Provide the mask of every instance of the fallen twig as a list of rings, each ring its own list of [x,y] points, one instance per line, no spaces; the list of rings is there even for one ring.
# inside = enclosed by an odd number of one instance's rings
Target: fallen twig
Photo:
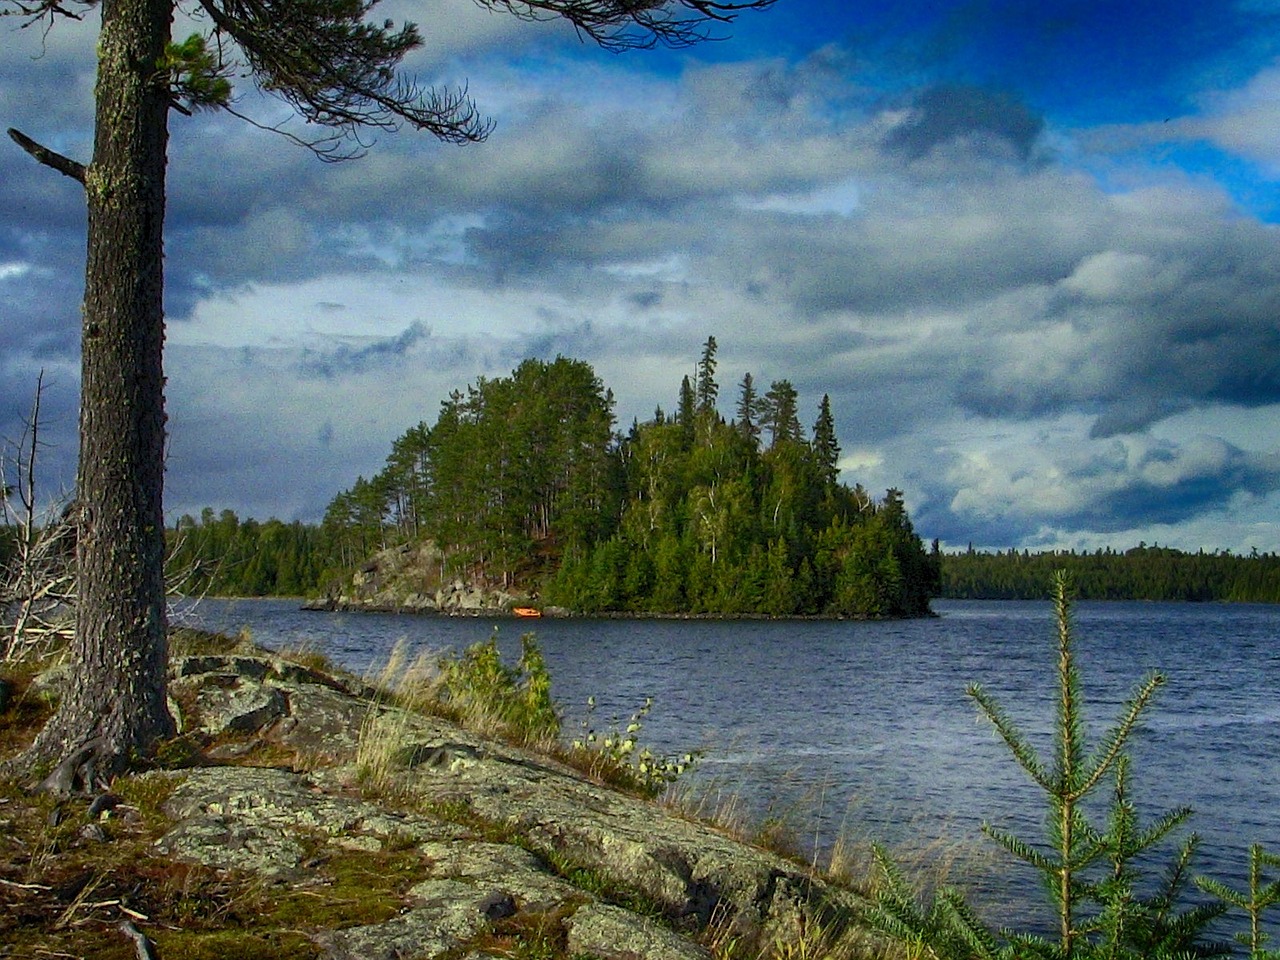
[[[52,889],[50,886],[41,884],[30,884],[7,880],[0,878],[0,885],[18,889],[48,891]]]
[[[132,921],[126,920],[119,925],[119,930],[134,941],[138,960],[161,960],[156,952],[154,946],[147,936],[134,925]]]

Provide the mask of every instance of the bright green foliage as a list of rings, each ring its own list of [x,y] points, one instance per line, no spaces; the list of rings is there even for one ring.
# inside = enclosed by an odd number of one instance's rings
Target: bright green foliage
[[[169,42],[159,69],[169,75],[171,92],[175,102],[180,104],[188,112],[198,109],[225,107],[230,101],[232,88],[227,69],[208,47],[207,37],[194,32],[181,43]]]
[[[274,518],[263,522],[247,519],[242,521],[233,511],[224,510],[216,516],[211,508],[206,508],[198,521],[189,515],[182,516],[173,530],[169,531],[168,576],[185,595],[278,596],[303,596],[317,592],[317,587],[338,576],[340,570],[356,560],[355,555],[334,539],[332,528],[282,522]]]
[[[1042,792],[1047,810],[1045,836],[1038,844],[986,825],[985,832],[1015,857],[1039,871],[1055,914],[1055,938],[1015,931],[991,932],[953,889],[942,889],[927,906],[919,904],[885,854],[877,853],[881,881],[867,919],[876,929],[941,960],[1030,957],[1122,960],[1222,956],[1230,950],[1205,938],[1208,925],[1224,911],[1220,905],[1193,906],[1178,912],[1186,891],[1189,863],[1197,842],[1194,836],[1186,841],[1155,891],[1142,871],[1156,845],[1191,814],[1187,809],[1173,810],[1146,827],[1140,826],[1129,797],[1129,764],[1125,745],[1163,678],[1155,673],[1138,686],[1115,724],[1090,746],[1083,720],[1080,676],[1073,660],[1069,578],[1061,573],[1053,581],[1057,623],[1058,683],[1052,756],[1042,757],[994,700],[976,684],[969,691],[1021,767]],[[1101,828],[1087,817],[1081,805],[1108,777],[1115,783],[1108,824]]]
[[[534,743],[552,740],[559,734],[561,721],[550,692],[551,680],[543,657],[534,637],[528,634],[521,638],[522,654],[516,666],[511,668],[502,662],[495,633],[487,641],[470,646],[459,656],[445,657],[440,663],[442,697],[445,703],[465,714],[485,713],[498,722],[509,736],[520,741]]]
[[[1280,879],[1268,879],[1264,874],[1264,869],[1280,867],[1280,856],[1268,853],[1258,843],[1250,847],[1249,886],[1247,893],[1235,890],[1218,881],[1200,876],[1196,880],[1198,886],[1227,904],[1245,912],[1249,921],[1249,931],[1236,935],[1236,940],[1249,950],[1249,960],[1280,960],[1280,951],[1265,949],[1271,938],[1269,934],[1261,928],[1261,916],[1271,907],[1280,902]]]
[[[385,468],[371,480],[362,480],[332,501],[325,522],[348,547],[353,564],[387,543],[431,538],[447,551],[455,568],[482,572],[494,581],[508,582],[537,560],[536,544],[552,541],[569,547],[607,537],[609,520],[617,515],[616,462],[612,455],[613,430],[612,400],[588,364],[561,357],[550,363],[527,359],[507,378],[479,381],[464,392],[455,390],[443,404],[435,425],[419,424],[396,441]]]
[[[569,759],[592,775],[614,786],[652,798],[657,797],[697,761],[698,753],[689,753],[677,758],[660,756],[639,742],[644,723],[652,707],[652,699],[647,697],[641,708],[632,714],[624,728],[615,719],[605,732],[597,732],[591,725],[590,714],[594,714],[595,702],[592,697],[588,702],[589,717],[582,722],[582,736],[572,742]]]

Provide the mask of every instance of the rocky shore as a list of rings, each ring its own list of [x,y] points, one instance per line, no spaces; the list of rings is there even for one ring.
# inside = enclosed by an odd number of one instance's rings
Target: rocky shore
[[[515,608],[530,604],[536,599],[525,594],[486,586],[457,577],[446,577],[443,572],[443,556],[432,543],[423,543],[389,548],[378,553],[353,574],[349,582],[339,591],[327,596],[307,601],[303,609],[409,613],[431,613],[458,616],[486,616],[509,613]]]
[[[270,891],[270,903],[305,901],[308,909],[280,917],[281,928],[304,944],[303,956],[368,960],[426,960],[518,955],[494,945],[533,938],[557,946],[547,956],[677,960],[711,957],[714,943],[788,941],[855,911],[857,898],[789,860],[739,841],[663,806],[610,789],[544,755],[478,736],[447,721],[386,705],[364,684],[249,648],[173,658],[171,695],[185,731],[205,746],[192,765],[136,775],[128,792],[161,795],[162,823],[148,855],[242,878]],[[373,789],[359,775],[360,740],[391,735],[392,779]],[[376,921],[335,909],[332,899],[379,898]],[[342,881],[351,865],[377,866],[355,885]],[[254,956],[230,949],[219,956]]]

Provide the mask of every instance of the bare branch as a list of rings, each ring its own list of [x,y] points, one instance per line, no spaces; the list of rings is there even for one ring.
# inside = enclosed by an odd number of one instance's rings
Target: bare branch
[[[270,125],[262,123],[228,105],[224,105],[221,109],[233,116],[260,130],[279,135],[312,152],[324,162],[339,162],[352,159],[357,159],[367,153],[366,146],[359,138],[355,130],[348,134],[336,133],[329,136],[309,140],[284,129],[284,123]],[[340,144],[345,140],[351,141],[356,145],[348,150],[341,149]]]
[[[42,654],[70,636],[74,623],[71,613],[75,597],[75,526],[70,511],[57,509],[58,503],[43,511],[37,509],[37,463],[42,444],[40,440],[40,411],[44,387],[42,371],[37,380],[31,414],[24,420],[23,437],[0,452],[0,513],[5,521],[12,552],[0,575],[0,611],[5,617],[5,636],[0,641],[0,659],[17,660],[32,654]],[[11,472],[15,474],[14,483],[6,483]]]
[[[58,17],[75,20],[83,20],[84,14],[73,11],[60,0],[0,0],[0,17],[21,17],[27,20],[20,26],[25,29],[44,20],[46,34],[52,27]],[[100,0],[71,0],[75,5],[87,8],[97,5]]]
[[[39,162],[77,181],[83,186],[85,182],[86,169],[85,165],[64,156],[41,145],[14,128],[9,128],[7,132],[11,139]]]
[[[580,35],[609,50],[649,49],[658,46],[681,48],[717,38],[711,32],[712,25],[732,23],[742,10],[770,7],[776,0],[474,0],[478,5],[488,9],[501,9],[525,21],[544,21],[562,18],[571,22]]]
[[[138,960],[159,960],[155,947],[152,941],[130,921],[126,920],[118,926],[120,932],[134,941],[135,949]]]

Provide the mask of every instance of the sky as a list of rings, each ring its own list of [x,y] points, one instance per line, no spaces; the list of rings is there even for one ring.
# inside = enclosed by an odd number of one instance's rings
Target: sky
[[[435,422],[441,399],[481,377],[507,376],[525,357],[584,359],[616,396],[619,429],[672,408],[709,335],[717,338],[721,412],[731,418],[741,376],[794,384],[806,426],[829,394],[842,452],[842,479],[876,493],[901,488],[918,533],[949,548],[1092,549],[1157,543],[1189,550],[1280,551],[1280,0],[1193,0],[904,3],[899,0],[784,0],[717,30],[721,39],[681,51],[601,52],[561,24],[530,24],[464,0],[384,0],[376,15],[417,22],[425,42],[406,64],[422,83],[467,90],[495,126],[486,143],[450,146],[409,130],[370,136],[364,158],[331,165],[261,125],[308,135],[286,108],[238,79],[236,107],[260,126],[218,113],[172,116],[166,227],[167,516],[229,508],[246,518],[318,521],[333,495],[381,469],[393,440],[420,421]],[[41,471],[46,490],[68,490],[74,477],[85,218],[82,189],[0,140],[0,439],[18,441],[43,370]],[[0,122],[83,162],[91,157],[95,15],[45,31],[0,18]]]

